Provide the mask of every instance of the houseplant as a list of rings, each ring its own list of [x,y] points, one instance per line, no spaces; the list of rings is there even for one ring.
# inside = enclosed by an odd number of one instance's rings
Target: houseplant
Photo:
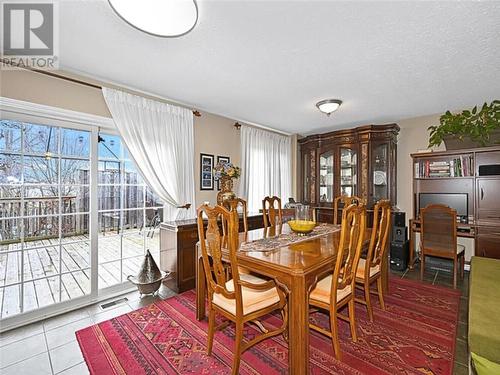
[[[236,196],[234,192],[232,191],[233,187],[233,179],[236,179],[240,177],[241,172],[240,168],[236,166],[229,162],[221,161],[217,163],[214,169],[214,179],[220,179],[221,186],[221,190],[219,194],[222,201],[235,198]]]
[[[444,141],[447,150],[489,146],[500,144],[500,100],[493,100],[489,106],[486,102],[480,109],[476,106],[471,110],[465,110],[460,113],[452,113],[448,111],[440,117],[440,125],[428,127],[430,132],[429,139],[429,147],[438,146]]]

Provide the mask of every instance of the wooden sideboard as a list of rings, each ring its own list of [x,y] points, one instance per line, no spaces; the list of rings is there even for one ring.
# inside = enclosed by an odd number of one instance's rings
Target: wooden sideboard
[[[301,162],[299,179],[301,183],[299,188],[301,201],[318,208],[318,221],[333,222],[333,199],[340,195],[356,195],[366,199],[368,208],[372,208],[379,199],[390,199],[392,203],[396,203],[396,144],[399,127],[396,123],[385,125],[368,125],[355,128],[308,136],[299,140]]]
[[[195,269],[196,253],[196,244],[198,241],[198,232],[196,219],[160,223],[160,268],[164,271],[171,271],[171,277],[165,282],[168,287],[178,293],[180,293],[194,288],[196,275]],[[264,226],[262,213],[254,213],[247,216],[248,230],[263,228]],[[283,214],[284,220],[293,216],[295,212],[293,209],[284,209]],[[243,222],[240,216],[240,232],[243,232]]]

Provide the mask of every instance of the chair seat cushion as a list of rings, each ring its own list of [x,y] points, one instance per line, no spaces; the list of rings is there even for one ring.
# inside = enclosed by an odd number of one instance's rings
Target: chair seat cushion
[[[242,292],[243,314],[246,315],[270,306],[280,301],[280,299],[276,287],[264,291],[260,291],[246,287],[242,287]],[[225,298],[222,294],[214,293],[212,302],[219,307],[236,316],[236,300]],[[240,279],[247,282],[255,284],[262,284],[267,282],[267,280],[262,279],[254,275],[248,274],[240,274]],[[234,291],[234,286],[233,279],[226,282],[226,289],[231,292]]]
[[[329,304],[330,302],[331,289],[332,283],[332,279],[333,275],[328,275],[328,276],[320,280],[317,284],[315,288],[310,294],[310,299],[318,301]],[[346,297],[352,292],[351,285],[349,285],[344,288],[337,290],[337,302],[340,301]]]
[[[356,274],[356,278],[359,279],[364,279],[365,274],[366,260],[361,258],[359,262]],[[377,265],[372,267],[370,267],[369,273],[369,277],[371,277],[375,275],[380,272],[380,264]]]
[[[448,246],[449,245],[443,246],[443,243],[430,241],[427,241],[426,245],[426,249],[437,251],[442,251],[444,255],[449,254],[450,250]],[[465,246],[461,244],[457,244],[457,255],[460,254],[465,251]]]

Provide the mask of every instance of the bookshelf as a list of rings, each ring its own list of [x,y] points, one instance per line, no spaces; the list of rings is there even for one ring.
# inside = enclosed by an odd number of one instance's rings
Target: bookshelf
[[[442,155],[433,157],[423,157],[414,156],[414,178],[418,179],[437,178],[474,177],[474,159],[473,154],[467,153],[465,154]]]
[[[468,195],[468,221],[473,223],[474,217],[474,195],[475,191],[474,176],[475,172],[474,165],[474,152],[446,151],[448,152],[417,153],[411,155],[413,160],[413,174],[414,210],[413,214],[416,219],[420,210],[419,203],[419,193],[464,193]]]

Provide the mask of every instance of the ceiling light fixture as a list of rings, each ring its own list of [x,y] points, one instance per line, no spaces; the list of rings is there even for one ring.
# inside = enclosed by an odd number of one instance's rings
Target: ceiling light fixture
[[[317,108],[322,112],[330,116],[330,114],[334,112],[339,108],[342,103],[342,101],[337,99],[324,99],[326,100],[319,101],[316,105]]]
[[[108,0],[111,7],[117,15],[130,25],[139,30],[152,35],[162,37],[178,37],[186,34],[194,28],[198,19],[198,8],[195,0],[165,0],[161,1],[155,0]]]

